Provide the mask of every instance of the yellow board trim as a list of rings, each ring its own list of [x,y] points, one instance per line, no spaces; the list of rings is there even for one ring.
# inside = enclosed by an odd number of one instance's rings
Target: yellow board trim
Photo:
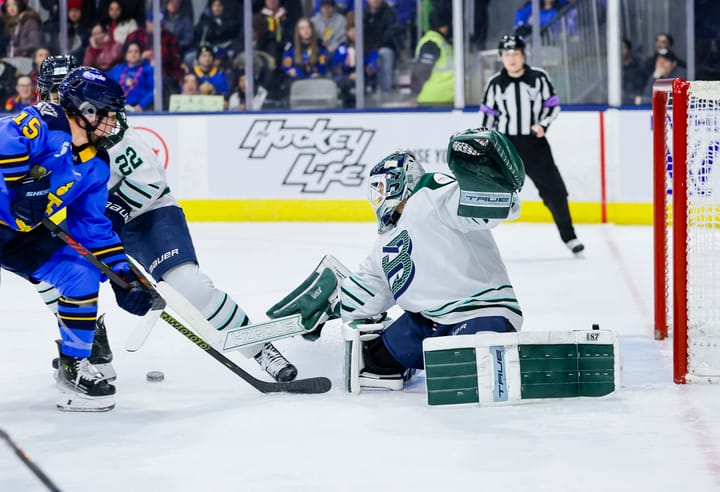
[[[367,200],[258,200],[180,200],[188,221],[199,222],[373,222],[375,218]],[[652,225],[652,204],[634,203],[613,203],[607,205],[607,222],[628,225]],[[570,208],[574,223],[601,223],[601,205],[596,202],[571,202]],[[524,201],[522,205],[522,212],[518,222],[552,222],[552,218],[548,210],[540,201]]]

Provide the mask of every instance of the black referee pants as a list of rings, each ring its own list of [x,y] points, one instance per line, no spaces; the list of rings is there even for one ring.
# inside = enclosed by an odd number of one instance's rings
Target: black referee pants
[[[522,159],[525,167],[526,174],[534,183],[545,206],[550,210],[563,242],[576,238],[569,210],[567,198],[568,194],[566,187],[553,158],[550,146],[546,138],[540,138],[530,135],[506,135],[515,147]]]

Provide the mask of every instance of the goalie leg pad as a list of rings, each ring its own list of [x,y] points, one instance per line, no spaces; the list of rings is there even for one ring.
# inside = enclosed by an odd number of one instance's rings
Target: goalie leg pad
[[[551,399],[575,397],[602,397],[611,395],[619,388],[620,366],[617,337],[614,332],[605,330],[577,330],[571,331],[504,333],[477,333],[473,335],[447,336],[426,339],[423,343],[426,371],[426,382],[429,405],[477,404],[487,406],[527,402],[539,399]]]

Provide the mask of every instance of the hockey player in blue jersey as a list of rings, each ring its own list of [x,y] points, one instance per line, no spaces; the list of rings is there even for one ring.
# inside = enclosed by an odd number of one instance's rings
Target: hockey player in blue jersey
[[[110,189],[105,214],[112,219],[113,228],[119,235],[129,254],[135,259],[158,281],[163,280],[180,293],[218,330],[247,325],[250,319],[231,296],[214,286],[212,279],[199,268],[194,247],[182,208],[168,186],[164,168],[152,149],[134,129],[130,128],[124,133],[121,142],[110,149],[110,179],[108,183]],[[293,381],[298,371],[270,342],[241,349],[244,356],[252,358],[278,382]],[[38,80],[39,99],[53,102],[58,96],[58,87],[69,70],[77,66],[77,62],[69,55],[48,57],[42,64]],[[117,374],[111,364],[112,354],[107,339],[102,316],[97,323],[97,336],[90,359],[107,379],[113,380]],[[41,283],[36,286],[47,305],[55,312],[59,293],[50,285]]]
[[[57,287],[61,294],[58,304],[58,323],[62,340],[57,385],[60,395],[57,401],[58,409],[70,411],[107,411],[114,407],[114,386],[102,378],[88,360],[93,342],[97,312],[97,302],[101,272],[39,224],[43,218],[65,208],[68,232],[134,287],[127,290],[113,285],[118,305],[132,314],[144,315],[151,306],[151,296],[137,284],[137,277],[131,272],[121,243],[104,214],[109,176],[107,149],[120,140],[125,130],[123,91],[118,84],[99,71],[89,67],[81,67],[69,73],[60,88],[60,106],[44,102],[26,108],[20,113],[0,119],[0,169],[2,176],[0,195],[0,266],[33,282],[44,281]]]

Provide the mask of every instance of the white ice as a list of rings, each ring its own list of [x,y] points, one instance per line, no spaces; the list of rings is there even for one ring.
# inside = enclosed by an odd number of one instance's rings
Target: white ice
[[[500,490],[505,491],[720,491],[720,386],[673,385],[671,373],[671,341],[652,340],[652,248],[650,227],[578,226],[579,235],[588,248],[585,260],[571,258],[551,224],[506,224],[494,231],[525,313],[526,330],[564,330],[590,327],[594,323],[621,333],[622,388],[614,398],[552,401],[500,408],[430,408],[426,404],[422,377],[403,392],[367,392],[355,397],[342,391],[342,345],[337,322],[327,326],[320,341],[284,340],[276,344],[299,368],[301,377],[324,375],[331,378],[334,387],[327,395],[262,395],[168,327],[160,323],[139,353],[127,353],[121,347],[137,320],[114,307],[109,287],[103,286],[101,308],[105,311],[118,374],[116,408],[107,414],[65,413],[56,410],[51,365],[58,333],[52,318],[30,285],[4,271],[0,285],[0,424],[63,491],[382,491]],[[332,253],[353,269],[364,256],[374,237],[374,224],[197,224],[190,224],[202,267],[249,312],[253,320],[264,320],[264,310],[288,292],[311,271],[324,253]],[[2,442],[0,442],[0,492],[45,490]],[[148,370],[163,370],[166,380],[160,384],[145,382]],[[254,362],[232,357],[259,376]],[[453,251],[439,251],[437,255],[451,257]]]

